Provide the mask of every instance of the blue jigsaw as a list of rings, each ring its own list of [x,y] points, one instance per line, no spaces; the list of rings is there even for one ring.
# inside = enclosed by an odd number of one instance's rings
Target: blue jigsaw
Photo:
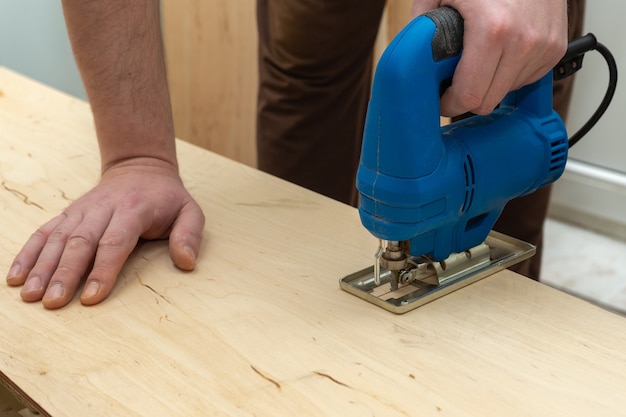
[[[418,17],[405,27],[385,50],[376,69],[366,120],[357,183],[360,195],[359,212],[363,226],[382,242],[373,269],[362,276],[342,280],[342,287],[352,292],[357,285],[358,290],[383,299],[384,307],[398,313],[406,311],[496,271],[534,254],[534,247],[491,231],[507,202],[514,198],[528,194],[557,180],[564,171],[568,155],[568,136],[563,122],[552,106],[552,71],[533,84],[510,93],[490,115],[472,117],[441,127],[439,99],[454,71],[462,53],[463,37],[463,19],[455,9],[444,7]],[[377,294],[383,283],[386,289]],[[402,291],[404,283],[411,287]]]

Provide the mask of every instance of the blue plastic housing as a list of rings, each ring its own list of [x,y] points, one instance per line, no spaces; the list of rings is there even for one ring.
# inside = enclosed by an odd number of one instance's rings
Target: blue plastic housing
[[[509,200],[529,193],[558,179],[565,168],[568,149],[567,132],[561,119],[552,107],[552,77],[550,73],[535,83],[509,94],[491,115],[477,116],[440,128],[439,96],[441,82],[451,78],[461,54],[436,61],[433,57],[432,40],[437,28],[431,17],[421,16],[411,22],[392,42],[384,53],[376,70],[366,121],[357,184],[360,195],[359,211],[363,225],[376,237],[386,240],[410,240],[410,251],[413,256],[428,255],[437,260],[444,260],[450,253],[464,251],[483,242]]]

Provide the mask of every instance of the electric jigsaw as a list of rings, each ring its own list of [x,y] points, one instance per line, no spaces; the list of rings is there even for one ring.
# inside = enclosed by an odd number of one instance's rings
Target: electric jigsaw
[[[552,72],[532,84],[508,94],[489,116],[475,116],[441,127],[439,99],[451,77],[461,56],[463,44],[463,18],[454,8],[442,7],[416,18],[398,34],[386,49],[377,66],[366,118],[357,183],[360,196],[359,211],[362,223],[380,242],[373,266],[345,277],[340,282],[341,288],[395,313],[403,313],[530,257],[536,252],[534,246],[491,230],[508,201],[530,193],[557,180],[564,171],[570,146],[564,123],[552,107]],[[581,65],[584,46],[573,47],[574,61],[567,61],[560,69],[561,73]]]

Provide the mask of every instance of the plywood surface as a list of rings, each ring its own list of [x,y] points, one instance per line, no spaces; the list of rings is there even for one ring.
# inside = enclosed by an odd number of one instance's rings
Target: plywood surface
[[[369,265],[375,242],[360,225],[356,210],[182,142],[178,144],[184,179],[205,210],[207,222],[199,266],[192,274],[178,271],[169,260],[165,241],[140,245],[124,269],[110,299],[89,309],[76,303],[57,311],[45,311],[40,305],[20,302],[19,289],[0,285],[0,370],[4,383],[10,384],[45,415],[58,416],[474,416],[626,416],[626,320],[582,301],[509,272],[503,272],[399,317],[339,290],[338,278]],[[1,211],[0,268],[6,271],[15,253],[34,229],[95,183],[98,172],[97,148],[88,106],[0,68],[0,207]]]

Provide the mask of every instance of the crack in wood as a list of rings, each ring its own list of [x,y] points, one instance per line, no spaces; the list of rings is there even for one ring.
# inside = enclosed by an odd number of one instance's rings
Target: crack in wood
[[[169,304],[171,304],[171,303],[164,295],[157,291],[149,285],[143,282],[140,275],[138,273],[136,274],[139,284],[145,287],[164,300]]]
[[[67,201],[71,202],[75,201],[73,199],[69,198],[63,190],[59,189],[57,190],[61,193],[61,198]]]
[[[322,372],[316,371],[314,371],[315,374],[322,377],[326,378],[339,385],[349,388],[351,388],[350,386],[336,379],[330,375]]]
[[[279,390],[281,390],[281,385],[275,380],[269,377],[260,371],[252,365],[250,365],[251,369],[260,376],[264,379],[268,381],[274,385]]]
[[[14,189],[8,186],[4,180],[2,183],[2,187],[6,190],[10,192],[21,199],[24,203],[28,205],[32,205],[39,208],[39,209],[44,210],[44,208],[40,205],[30,200],[28,196],[20,191],[16,189]]]

